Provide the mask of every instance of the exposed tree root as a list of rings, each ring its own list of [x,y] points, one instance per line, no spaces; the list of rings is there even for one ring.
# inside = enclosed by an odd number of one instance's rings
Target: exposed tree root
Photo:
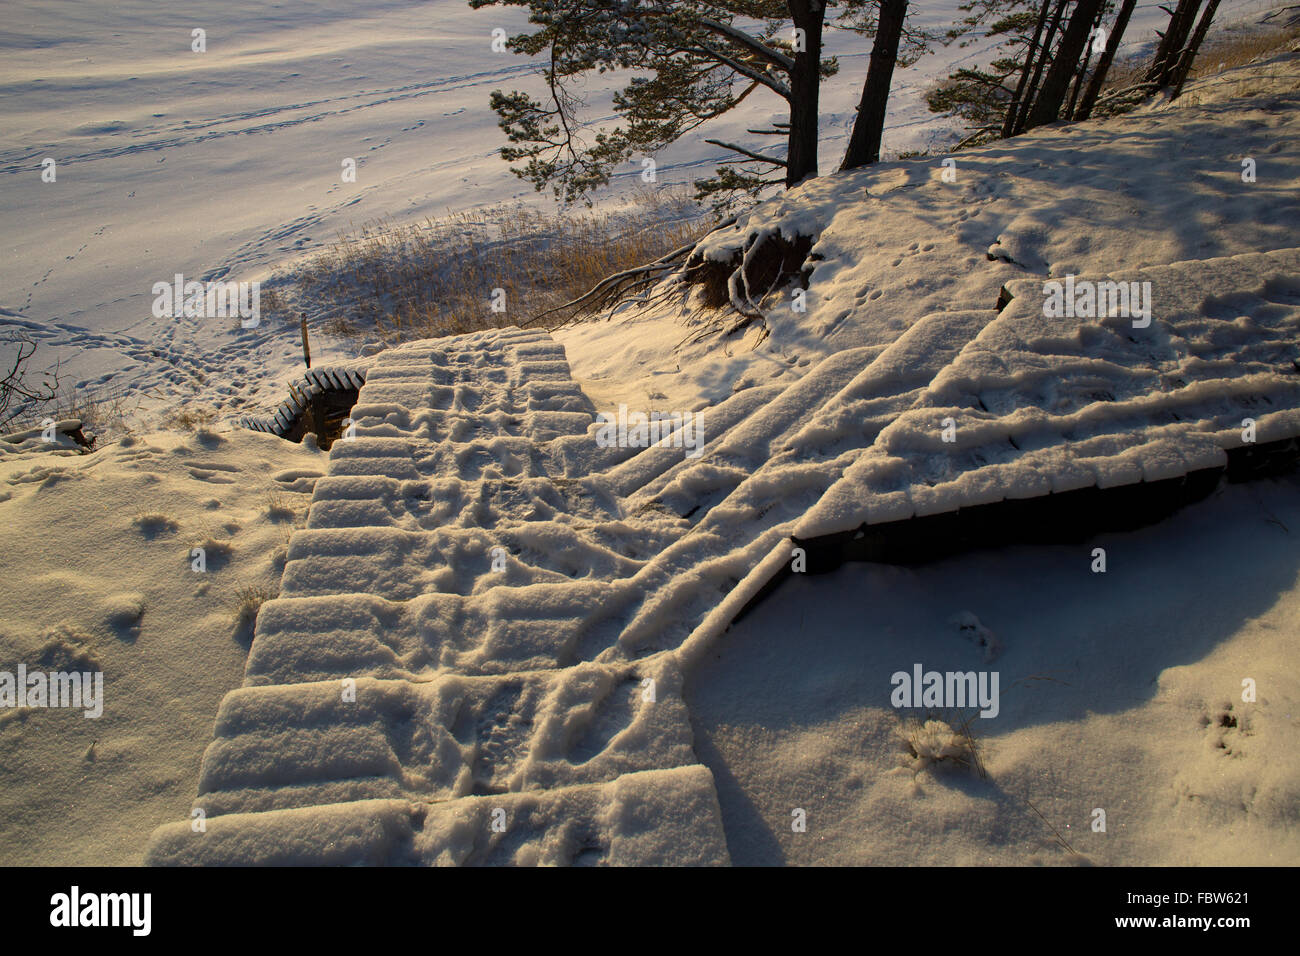
[[[806,265],[813,238],[799,235],[793,240],[786,239],[778,230],[751,232],[742,251],[729,262],[705,261],[701,255],[687,260],[687,267],[699,269],[694,275],[682,278],[700,286],[703,304],[721,310],[728,308],[734,315],[729,319],[726,313],[704,323],[683,341],[682,345],[691,344],[716,333],[724,339],[743,332],[756,323],[760,328],[759,343],[770,334],[769,314],[765,309],[772,295],[794,281],[802,288],[807,288],[809,270]]]
[[[774,295],[793,282],[806,289],[810,268],[807,263],[814,238],[802,235],[788,240],[776,229],[752,231],[728,262],[705,258],[699,241],[675,250],[651,263],[608,276],[581,297],[534,317],[529,325],[551,315],[568,312],[569,316],[552,330],[576,321],[581,315],[614,311],[633,302],[644,307],[688,291],[697,293],[697,305],[716,314],[702,322],[678,344],[679,348],[718,334],[724,340],[757,325],[760,330],[757,342],[761,342],[770,334],[768,304]],[[736,223],[736,217],[716,225],[711,234]]]

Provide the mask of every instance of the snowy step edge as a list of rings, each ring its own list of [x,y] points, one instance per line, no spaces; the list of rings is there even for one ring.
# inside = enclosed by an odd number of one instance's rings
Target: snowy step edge
[[[163,825],[153,832],[145,852],[146,866],[255,865],[358,865],[573,864],[596,852],[607,865],[726,865],[730,863],[713,773],[700,763],[626,774],[608,782],[534,792],[464,797],[438,804],[379,799],[217,817]],[[513,826],[526,828],[521,846]]]

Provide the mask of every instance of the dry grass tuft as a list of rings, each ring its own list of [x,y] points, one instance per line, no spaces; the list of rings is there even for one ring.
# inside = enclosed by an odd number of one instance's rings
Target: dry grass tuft
[[[31,403],[4,420],[0,433],[9,433],[40,427],[42,420],[48,418],[57,421],[76,419],[82,422],[82,430],[88,438],[94,436],[100,446],[106,441],[129,434],[128,417],[135,411],[126,393],[119,386],[93,387],[68,384],[60,386],[50,400],[38,403]]]
[[[215,410],[208,408],[185,407],[170,410],[162,417],[162,424],[167,428],[172,430],[192,433],[203,430],[214,423],[216,419]]]
[[[253,585],[240,588],[235,593],[236,600],[233,615],[233,622],[237,632],[252,632],[260,607],[267,601],[275,599],[278,595],[278,590],[264,586]]]
[[[916,773],[935,766],[955,766],[975,771],[982,779],[987,776],[971,726],[976,714],[964,717],[959,713],[948,715],[936,712],[928,712],[922,717],[904,717],[899,730],[902,745],[904,765]]]
[[[311,324],[325,334],[347,339],[376,338],[387,344],[509,325],[527,325],[533,318],[584,293],[607,275],[651,261],[707,232],[706,216],[686,195],[666,189],[646,189],[629,209],[616,213],[590,211],[546,213],[526,206],[513,206],[487,213],[462,213],[420,224],[396,225],[386,219],[365,226],[297,266],[285,276],[284,294],[307,307]],[[492,310],[494,290],[504,290],[504,312]]]
[[[159,512],[139,512],[132,517],[132,525],[148,537],[154,537],[160,534],[176,532],[179,528],[179,523],[165,513]]]

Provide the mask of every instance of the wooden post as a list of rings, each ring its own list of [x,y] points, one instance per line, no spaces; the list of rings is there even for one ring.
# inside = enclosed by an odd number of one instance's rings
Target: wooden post
[[[313,424],[313,431],[316,436],[317,444],[322,450],[328,450],[330,442],[327,436],[328,428],[328,406],[325,391],[317,392],[312,398],[310,407]]]
[[[306,313],[304,311],[301,315],[300,327],[301,331],[302,346],[305,363],[307,368],[311,368],[311,361],[308,338],[307,321]]]

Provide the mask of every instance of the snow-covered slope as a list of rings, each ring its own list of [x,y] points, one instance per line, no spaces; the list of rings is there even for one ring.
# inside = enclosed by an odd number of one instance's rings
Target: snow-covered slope
[[[820,359],[845,349],[889,344],[928,313],[995,309],[1003,284],[1030,277],[1095,276],[1152,266],[1295,247],[1300,198],[1296,185],[1300,159],[1293,56],[1283,55],[1258,68],[1244,67],[1191,87],[1175,105],[1099,122],[1054,126],[954,156],[954,182],[937,157],[910,159],[815,180],[759,206],[732,226],[705,239],[705,250],[717,261],[735,260],[756,235],[813,236],[806,313],[795,313],[793,300],[770,307],[763,347],[753,350],[760,328],[724,341],[711,337],[690,348],[674,348],[702,317],[670,309],[623,313],[621,322],[583,324],[557,333],[569,352],[575,375],[600,405],[620,401],[644,406],[650,393],[665,394],[669,407],[691,408],[718,401],[738,389],[801,377]],[[1223,90],[1258,90],[1260,95],[1221,100]],[[1243,182],[1243,160],[1255,163],[1255,181]]]
[[[5,795],[0,815],[4,863],[11,865],[139,865],[149,834],[162,821],[183,816],[192,798],[201,755],[211,738],[212,718],[224,694],[240,683],[251,635],[231,623],[240,588],[274,589],[284,566],[288,535],[307,507],[313,480],[326,469],[325,456],[311,444],[290,444],[270,435],[237,429],[224,433],[151,433],[82,455],[74,446],[53,450],[36,435],[19,447],[0,441],[0,658],[0,669],[99,670],[104,676],[102,716],[87,720],[79,710],[9,707],[0,710],[0,765]],[[205,548],[206,568],[197,573],[191,550]]]

